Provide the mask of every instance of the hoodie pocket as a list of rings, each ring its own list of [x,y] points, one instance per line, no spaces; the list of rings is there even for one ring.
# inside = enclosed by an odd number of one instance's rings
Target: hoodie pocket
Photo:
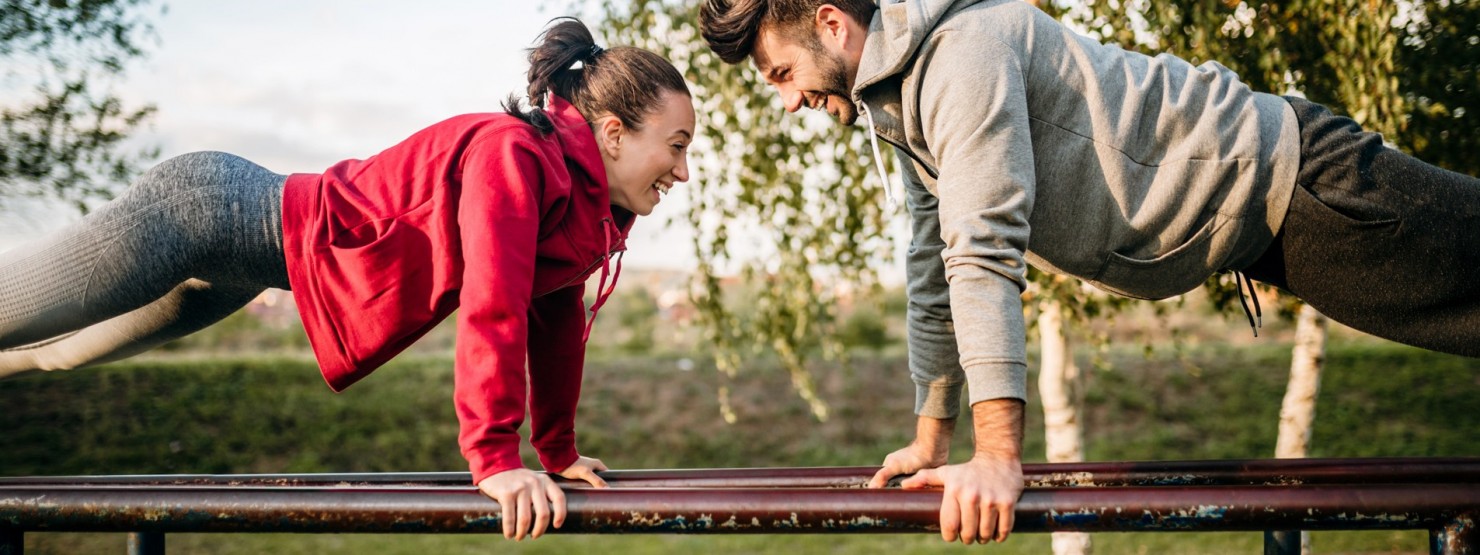
[[[1185,293],[1197,287],[1213,273],[1209,262],[1213,248],[1215,235],[1229,220],[1226,216],[1216,214],[1185,242],[1169,251],[1149,259],[1135,258],[1114,252],[1109,253],[1102,269],[1092,282],[1098,287],[1117,294],[1144,300],[1159,300]]]
[[[431,204],[427,203],[411,211],[395,217],[370,221],[345,231],[331,240],[331,244],[318,256],[334,262],[322,264],[319,280],[337,305],[331,312],[331,319],[344,349],[357,361],[374,360],[388,355],[383,351],[402,348],[405,336],[416,331],[432,318],[435,311],[433,284],[436,262],[433,258],[435,250],[426,230]]]

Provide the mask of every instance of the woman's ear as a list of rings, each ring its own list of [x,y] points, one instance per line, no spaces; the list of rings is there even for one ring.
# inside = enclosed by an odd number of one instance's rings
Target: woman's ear
[[[625,127],[617,116],[608,115],[598,119],[595,125],[595,133],[602,150],[613,160],[618,159]]]

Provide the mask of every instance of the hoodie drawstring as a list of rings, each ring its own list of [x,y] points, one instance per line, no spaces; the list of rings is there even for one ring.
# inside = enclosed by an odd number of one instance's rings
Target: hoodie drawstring
[[[1258,330],[1262,325],[1262,312],[1257,295],[1251,280],[1241,272],[1235,271],[1234,274],[1240,302],[1255,336],[1258,337]],[[1252,298],[1254,309],[1253,313],[1250,312],[1248,303],[1245,299],[1244,292],[1245,286],[1247,286],[1248,296]],[[1255,318],[1257,314],[1257,326]]]
[[[874,160],[876,164],[876,169],[881,179],[886,195],[888,205],[891,210],[896,210],[898,205],[891,182],[888,176],[878,144],[876,127],[870,111],[864,103],[858,101],[857,105],[864,115],[869,128],[869,136]]]
[[[611,247],[612,229],[615,225],[610,218],[602,220],[605,240],[603,249],[607,251],[603,256],[602,274],[598,284],[598,296],[590,310],[590,317],[586,324],[583,336],[583,343],[588,342],[598,311],[607,301],[614,290],[622,268],[622,259],[625,251],[617,253],[615,271],[611,273]],[[611,278],[609,286],[607,281],[609,273]]]

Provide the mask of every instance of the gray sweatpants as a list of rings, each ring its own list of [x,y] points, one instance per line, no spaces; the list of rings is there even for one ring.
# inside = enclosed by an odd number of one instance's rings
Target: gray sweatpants
[[[1244,272],[1251,278],[1288,290],[1334,320],[1376,336],[1440,352],[1480,357],[1480,179],[1438,168],[1383,145],[1381,135],[1364,131],[1351,119],[1335,115],[1324,107],[1298,98],[1290,98],[1301,127],[1302,157],[1295,190],[1284,225],[1267,252]]]
[[[166,160],[144,174],[124,194],[67,228],[29,244],[0,253],[0,379],[28,371],[70,369],[112,361],[131,356],[203,328],[240,309],[268,287],[289,288],[282,244],[281,198],[285,178],[237,156],[216,152],[196,152]]]

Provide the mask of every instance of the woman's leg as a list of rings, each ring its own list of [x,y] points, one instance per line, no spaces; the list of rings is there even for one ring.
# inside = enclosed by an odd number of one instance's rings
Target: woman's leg
[[[80,361],[85,365],[124,357],[204,327],[232,312],[267,287],[288,287],[281,238],[281,194],[284,178],[238,157],[220,153],[194,153],[167,160],[144,174],[127,192],[80,222],[36,244],[0,254],[0,349],[9,349],[0,360],[0,376],[33,368],[20,367],[24,357],[34,361]]]
[[[1350,119],[1333,115],[1322,106],[1292,98],[1301,125],[1302,159],[1295,191],[1285,223],[1270,250],[1245,272],[1251,277],[1287,289],[1334,320],[1376,336],[1437,351],[1480,357],[1480,179],[1437,168],[1383,145],[1380,134],[1364,132]]]
[[[188,279],[164,296],[145,306],[116,317],[40,343],[0,352],[0,379],[36,370],[58,370],[82,368],[119,360],[138,354],[207,327],[240,309],[262,292],[260,288],[235,286],[219,287],[197,279]]]

